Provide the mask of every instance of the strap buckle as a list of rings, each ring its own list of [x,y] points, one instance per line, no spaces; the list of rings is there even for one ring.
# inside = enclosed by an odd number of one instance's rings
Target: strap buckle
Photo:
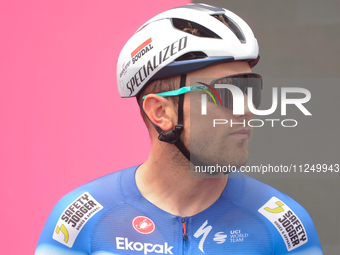
[[[172,144],[174,144],[178,142],[180,138],[182,132],[184,128],[183,129],[183,125],[175,125],[175,129],[167,132],[167,133],[160,132],[158,139],[161,141],[166,142]]]

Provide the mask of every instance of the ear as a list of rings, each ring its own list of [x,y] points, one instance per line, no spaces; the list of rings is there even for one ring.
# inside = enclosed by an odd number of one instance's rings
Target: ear
[[[176,113],[174,104],[168,99],[159,96],[154,94],[150,94],[148,95],[147,95],[143,102],[143,108],[145,113],[148,117],[151,122],[160,128],[163,132],[167,132],[173,129],[176,123],[177,119],[177,113]]]

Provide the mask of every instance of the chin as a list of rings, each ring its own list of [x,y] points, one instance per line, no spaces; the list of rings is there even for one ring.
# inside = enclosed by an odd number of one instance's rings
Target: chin
[[[242,166],[246,164],[248,160],[248,153],[243,153],[245,154],[231,155],[220,155],[219,157],[207,158],[199,158],[200,162],[202,165],[213,166],[219,165],[220,166],[224,166],[228,167],[228,166],[232,167],[236,167],[238,169]]]
[[[197,163],[201,165],[212,166],[216,166],[217,164],[220,166],[233,166],[238,169],[247,163],[249,155],[249,150],[250,140],[234,141],[230,141],[219,143],[215,142],[215,146],[209,146],[209,143],[205,143],[201,140],[197,140],[196,143],[192,142],[195,146],[190,146],[190,152],[199,162]]]
[[[225,165],[228,166],[228,165],[236,167],[238,169],[242,166],[246,164],[248,160],[249,156],[248,150],[246,151],[245,151],[237,153],[237,152],[227,156],[222,160],[220,161],[221,165]]]

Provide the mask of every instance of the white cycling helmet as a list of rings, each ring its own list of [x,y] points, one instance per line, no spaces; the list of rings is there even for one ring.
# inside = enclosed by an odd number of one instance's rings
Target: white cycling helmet
[[[119,93],[121,97],[134,97],[151,81],[157,79],[185,74],[205,67],[214,63],[235,61],[240,60],[248,61],[251,67],[255,66],[259,59],[259,51],[257,41],[250,27],[237,15],[223,8],[202,4],[190,4],[168,10],[156,16],[141,26],[125,45],[122,50],[119,56],[117,66],[117,80]],[[183,31],[182,28],[188,26],[199,31],[199,35],[194,35],[188,32]],[[220,19],[216,18],[220,15]]]

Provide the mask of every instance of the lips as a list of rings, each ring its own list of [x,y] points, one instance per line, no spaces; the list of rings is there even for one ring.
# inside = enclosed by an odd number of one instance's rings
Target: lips
[[[250,129],[246,128],[242,129],[241,129],[230,134],[230,136],[235,137],[242,139],[248,139],[250,135],[251,131]]]
[[[231,135],[244,134],[249,135],[250,133],[250,129],[244,128],[245,129],[241,129],[235,132],[231,133]]]

